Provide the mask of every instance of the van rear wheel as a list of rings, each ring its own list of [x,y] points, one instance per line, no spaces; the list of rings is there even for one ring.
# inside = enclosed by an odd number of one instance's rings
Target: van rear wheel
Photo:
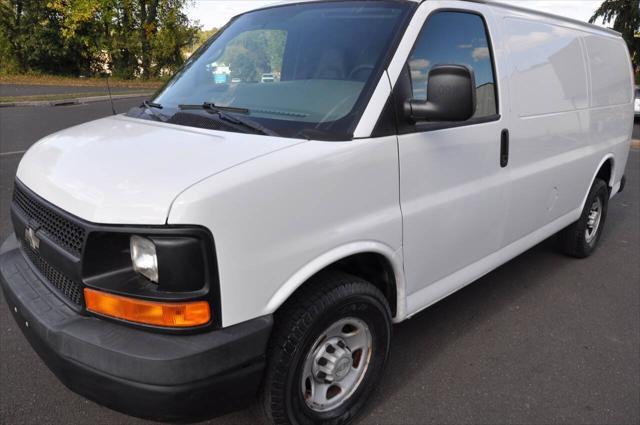
[[[587,197],[584,208],[580,217],[577,221],[563,230],[560,234],[560,242],[562,251],[566,254],[578,258],[585,258],[592,254],[596,247],[602,233],[607,213],[609,194],[609,190],[607,184],[601,179],[596,179]]]
[[[359,414],[381,376],[388,353],[392,327],[390,310],[384,295],[373,285],[357,277],[337,271],[322,272],[309,281],[304,289],[294,296],[276,315],[275,326],[268,353],[267,368],[261,394],[261,407],[268,422],[276,424],[348,424]]]

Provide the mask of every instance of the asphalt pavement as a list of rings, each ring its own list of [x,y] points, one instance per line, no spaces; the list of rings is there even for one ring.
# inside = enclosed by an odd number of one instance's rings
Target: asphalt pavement
[[[640,150],[632,150],[627,165],[627,187],[623,193],[613,198],[599,249],[587,260],[565,258],[556,251],[553,237],[540,244],[471,285],[396,327],[386,374],[361,422],[367,424],[513,424],[640,424]],[[13,424],[143,424],[148,422],[126,416],[97,405],[67,390],[43,364],[28,344],[15,324],[4,302],[0,299],[0,423]],[[3,240],[11,231],[8,213],[13,178],[23,151],[43,136],[60,129],[109,114],[107,102],[72,106],[8,108],[0,109],[0,236]],[[253,424],[256,419],[247,411],[241,411],[207,422],[212,425]],[[121,112],[138,103],[141,99],[116,100],[116,106]]]

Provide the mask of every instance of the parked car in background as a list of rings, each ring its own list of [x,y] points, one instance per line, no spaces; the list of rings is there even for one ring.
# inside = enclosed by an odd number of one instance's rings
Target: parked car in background
[[[282,424],[346,424],[356,418],[380,381],[392,342],[392,328],[556,233],[565,254],[580,258],[593,254],[604,228],[610,198],[623,190],[634,115],[631,63],[623,38],[612,30],[517,7],[480,1],[344,1],[308,2],[267,7],[238,16],[197,53],[153,99],[126,113],[98,120],[47,136],[25,152],[17,171],[11,213],[15,232],[0,248],[0,282],[16,322],[47,365],[71,389],[109,407],[137,416],[166,420],[191,420],[225,412],[257,398],[266,423]],[[261,76],[262,84],[226,84],[232,70],[257,82],[257,69],[279,69]],[[212,78],[211,64],[230,63],[217,71],[224,83]]]
[[[271,83],[275,81],[275,77],[274,74],[270,73],[264,73],[263,75],[262,73],[261,82],[264,83]]]

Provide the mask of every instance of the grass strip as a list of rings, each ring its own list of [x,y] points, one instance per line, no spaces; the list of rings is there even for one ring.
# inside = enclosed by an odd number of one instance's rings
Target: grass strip
[[[78,99],[87,97],[104,96],[109,96],[106,92],[103,91],[99,92],[75,93],[43,95],[13,96],[0,96],[0,103],[13,103],[18,102],[41,101],[51,101],[73,99]],[[125,95],[130,96],[140,95],[142,96],[148,94],[150,91],[131,91],[133,92],[119,93],[114,93],[113,96],[115,100],[120,96]]]
[[[50,75],[32,74],[24,74],[22,75],[0,75],[0,84],[31,85],[68,86],[97,87],[106,87],[105,79],[92,77],[88,78],[66,77]],[[156,89],[160,87],[164,84],[165,80],[125,80],[113,78],[109,78],[109,83],[111,87],[152,89]]]

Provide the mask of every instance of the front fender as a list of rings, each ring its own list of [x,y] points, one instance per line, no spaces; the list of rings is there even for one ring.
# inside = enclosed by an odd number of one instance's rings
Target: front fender
[[[395,278],[397,311],[393,321],[400,322],[406,315],[405,280],[403,270],[402,249],[395,250],[387,245],[374,241],[359,241],[346,244],[326,252],[306,264],[293,274],[273,295],[265,307],[264,314],[272,314],[301,286],[313,276],[334,263],[352,255],[366,253],[375,253],[384,256],[392,266]]]
[[[168,220],[169,224],[197,224],[209,228],[214,237],[219,275],[223,326],[231,326],[275,310],[310,276],[330,264],[347,256],[361,252],[376,252],[391,260],[397,276],[402,269],[396,253],[402,246],[402,218],[399,202],[399,175],[396,136],[345,142],[305,142],[238,165],[192,186],[174,201]],[[401,315],[404,310],[404,297],[398,304]],[[400,298],[404,292],[402,287],[397,289]]]

